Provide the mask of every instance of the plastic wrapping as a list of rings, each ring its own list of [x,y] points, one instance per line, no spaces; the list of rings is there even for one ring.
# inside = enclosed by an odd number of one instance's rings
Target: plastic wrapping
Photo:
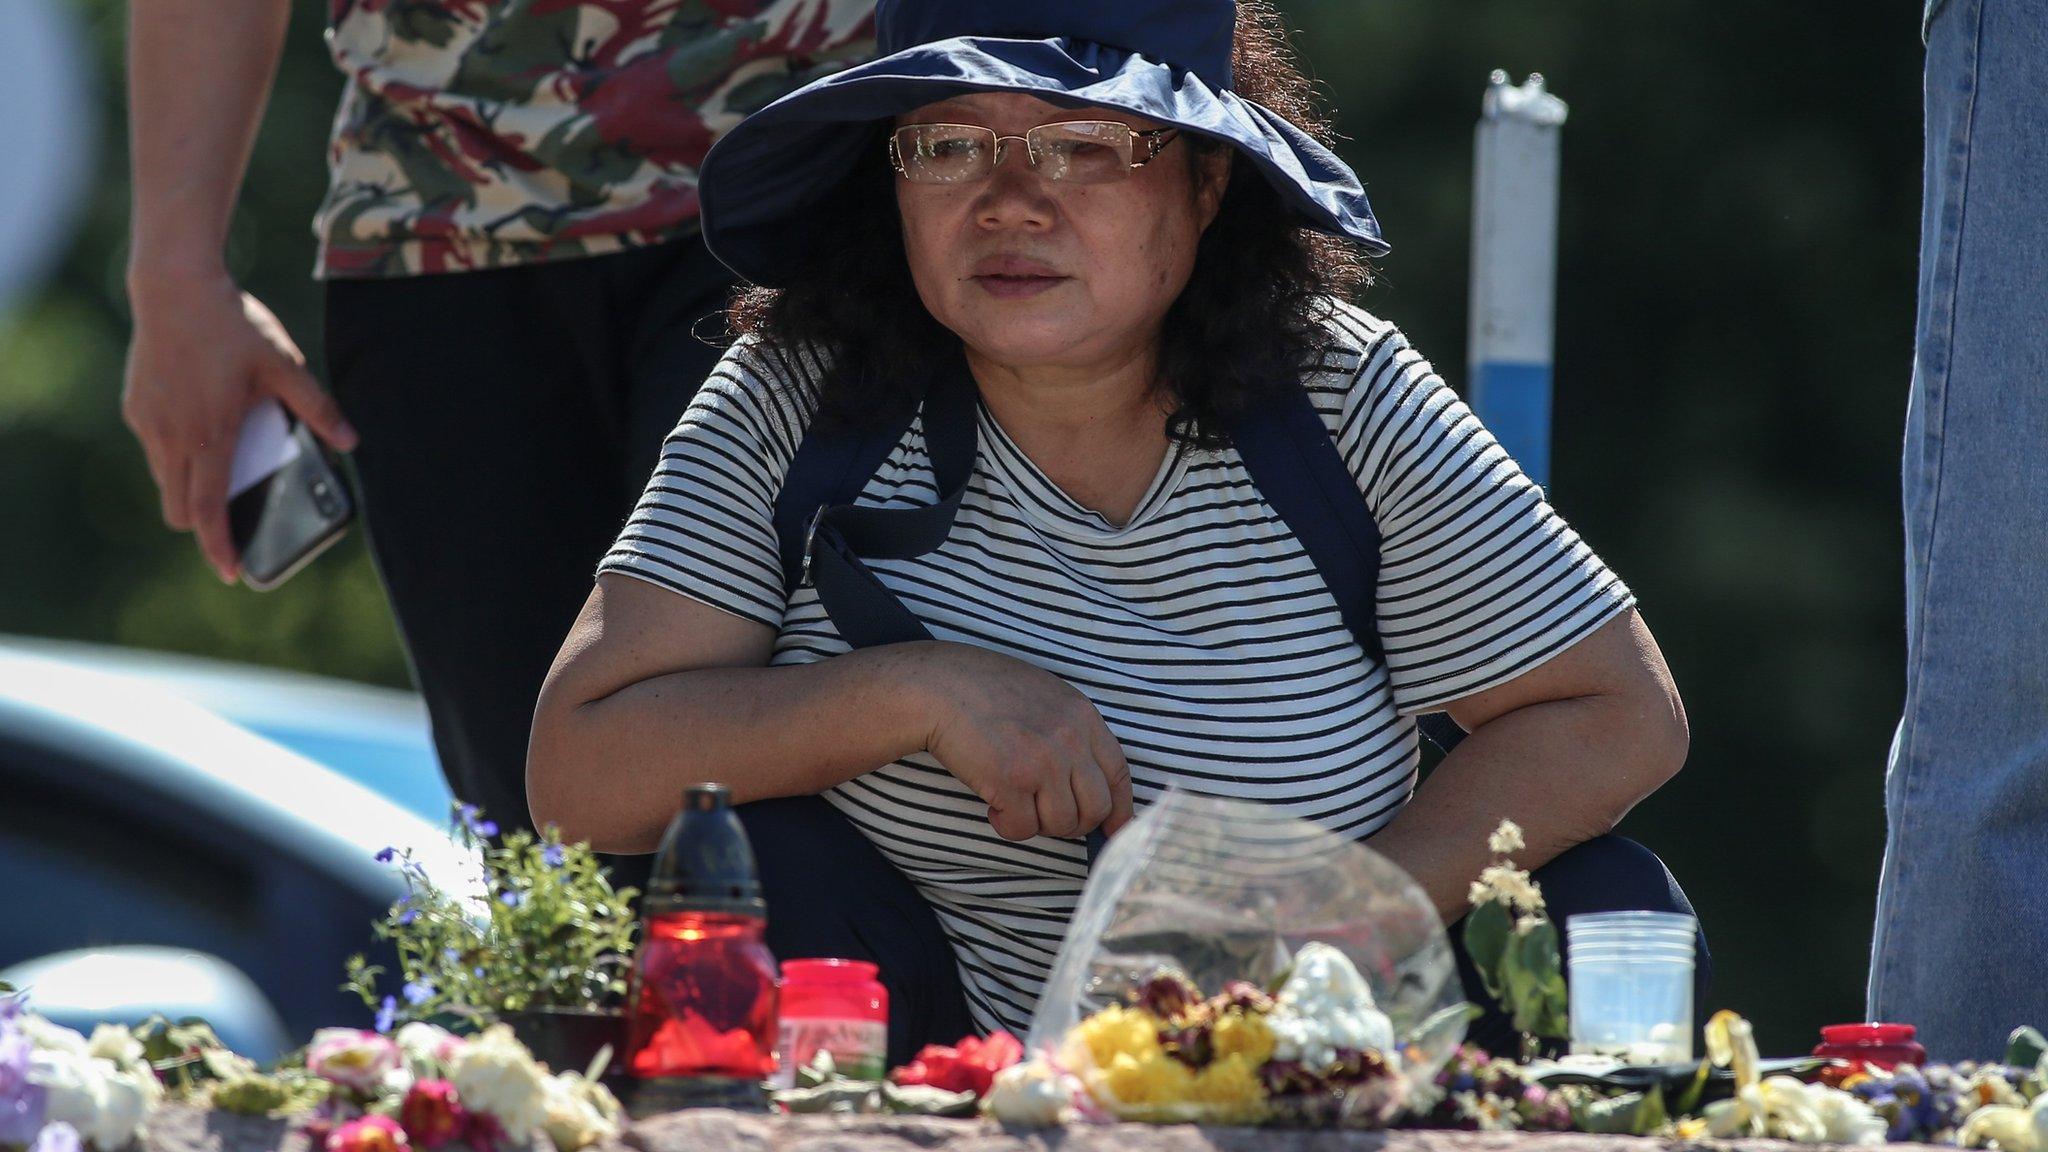
[[[1451,949],[1432,903],[1406,873],[1362,845],[1268,806],[1172,791],[1112,839],[1095,865],[1032,1023],[1026,1048],[1089,1089],[1085,1101],[1120,1119],[1229,1123],[1296,1122],[1372,1126],[1390,1119],[1411,1087],[1428,1083],[1463,1037],[1466,1015]],[[1144,1009],[1187,999],[1160,981],[1175,972],[1212,1002],[1188,1016]],[[1200,1021],[1202,1035],[1189,1036],[1172,1021]]]

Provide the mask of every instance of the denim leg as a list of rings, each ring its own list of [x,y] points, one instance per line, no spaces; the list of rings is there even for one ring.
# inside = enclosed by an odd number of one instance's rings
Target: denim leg
[[[2039,878],[2048,858],[2048,460],[2048,104],[2048,7],[2035,0],[1945,0],[1927,26],[1924,191],[1916,345],[1903,460],[1908,661],[1905,704],[1885,779],[1888,834],[1874,933],[1869,1009],[1872,1018],[1916,1024],[1932,1059],[1993,1058],[2015,1025],[2048,1022],[2048,989],[2038,978],[2048,940],[2048,897]]]
[[[1563,937],[1568,917],[1581,913],[1632,910],[1695,914],[1687,898],[1658,857],[1640,844],[1610,834],[1574,847],[1532,873],[1544,894],[1547,911]],[[1520,1040],[1499,1005],[1487,994],[1463,944],[1463,920],[1448,930],[1467,998],[1485,1013],[1468,1028],[1467,1041],[1500,1056],[1518,1056]],[[1703,928],[1698,934],[1695,972],[1694,1011],[1696,1018],[1705,1008],[1713,970]],[[1570,960],[1567,941],[1563,958],[1568,968]]]

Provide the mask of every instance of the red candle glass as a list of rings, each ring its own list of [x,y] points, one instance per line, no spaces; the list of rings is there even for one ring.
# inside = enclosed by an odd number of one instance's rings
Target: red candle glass
[[[1824,1082],[1838,1085],[1846,1077],[1863,1070],[1865,1064],[1889,1071],[1900,1065],[1925,1066],[1927,1052],[1914,1038],[1916,1030],[1911,1024],[1863,1023],[1825,1026],[1821,1029],[1822,1043],[1814,1048],[1813,1055],[1846,1061],[1848,1066],[1825,1069],[1822,1075]]]
[[[652,1108],[705,1104],[753,1106],[759,1103],[761,1082],[774,1074],[776,1062],[778,979],[775,960],[763,941],[767,917],[752,853],[724,788],[707,784],[686,789],[684,803],[665,836],[642,906],[641,938],[637,948],[625,1059],[626,1072],[642,1083],[635,1093]]]
[[[629,1072],[638,1078],[726,1077],[761,1080],[774,1074],[777,1027],[776,963],[763,942],[764,918],[714,913],[680,912],[647,917],[639,947],[640,987],[631,1022]]]

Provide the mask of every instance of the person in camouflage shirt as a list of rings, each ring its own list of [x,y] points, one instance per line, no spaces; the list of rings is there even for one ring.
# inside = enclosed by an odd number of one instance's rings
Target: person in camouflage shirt
[[[349,78],[331,145],[332,184],[314,225],[321,242],[319,274],[329,277],[385,276],[467,270],[599,254],[668,240],[695,227],[695,168],[718,135],[751,112],[824,73],[858,61],[872,48],[872,0],[684,0],[572,3],[556,0],[333,0],[328,44],[336,63]]]
[[[349,79],[332,131],[330,190],[315,215],[325,293],[326,390],[279,321],[225,271],[225,235],[289,20],[290,0],[132,0],[129,63],[134,209],[127,282],[135,320],[121,410],[144,449],[170,527],[191,533],[223,581],[240,573],[225,504],[234,440],[256,402],[273,397],[351,461],[369,542],[429,713],[443,770],[457,798],[480,806],[506,831],[529,824],[524,779],[527,733],[542,680],[592,584],[592,572],[652,473],[662,440],[714,363],[731,277],[697,239],[696,168],[714,140],[756,107],[871,52],[873,0],[330,0],[331,55]],[[619,884],[639,882],[645,858],[614,860]]]

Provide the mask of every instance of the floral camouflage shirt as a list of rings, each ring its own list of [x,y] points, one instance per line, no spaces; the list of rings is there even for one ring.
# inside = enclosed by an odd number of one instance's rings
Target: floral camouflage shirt
[[[599,254],[691,234],[697,225],[696,168],[714,140],[746,115],[814,78],[863,59],[872,51],[874,0],[331,0],[328,46],[349,82],[337,113],[330,148],[331,187],[315,219],[321,277],[388,277],[486,268]]]

